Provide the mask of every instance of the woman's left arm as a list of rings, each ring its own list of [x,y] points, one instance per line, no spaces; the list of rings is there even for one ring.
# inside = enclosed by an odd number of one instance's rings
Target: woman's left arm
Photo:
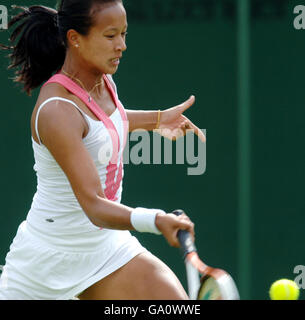
[[[149,131],[155,130],[157,125],[158,119],[158,115],[159,111],[158,110],[154,111],[132,110],[128,110],[127,108],[126,112],[129,123],[129,131],[131,132],[137,129],[143,129]]]
[[[132,110],[126,110],[127,115],[129,123],[129,131],[131,132],[135,130],[140,129],[151,131],[153,130],[157,132],[161,135],[171,140],[175,140],[182,136],[184,136],[188,130],[192,130],[199,138],[203,142],[207,141],[206,140],[205,136],[201,130],[186,117],[183,114],[187,109],[193,105],[195,101],[195,97],[191,96],[190,98],[181,104],[165,110],[161,111],[156,110],[152,111]]]

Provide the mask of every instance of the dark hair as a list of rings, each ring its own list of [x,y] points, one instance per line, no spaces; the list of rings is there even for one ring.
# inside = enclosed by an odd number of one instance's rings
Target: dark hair
[[[39,86],[50,78],[54,72],[57,72],[63,65],[66,53],[67,43],[67,34],[68,30],[73,29],[85,36],[89,33],[90,28],[94,22],[94,15],[93,6],[114,2],[122,2],[122,0],[60,0],[57,10],[48,7],[36,5],[28,7],[12,6],[12,8],[22,9],[22,12],[12,18],[8,25],[10,29],[13,25],[17,25],[9,38],[10,46],[0,45],[1,49],[12,50],[8,57],[12,60],[8,68],[12,69],[16,68],[14,81],[22,83],[27,94],[31,96],[31,91]]]

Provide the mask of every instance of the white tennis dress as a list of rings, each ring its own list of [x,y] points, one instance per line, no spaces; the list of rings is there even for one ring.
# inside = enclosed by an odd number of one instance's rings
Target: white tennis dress
[[[96,282],[110,274],[127,263],[138,254],[147,251],[129,231],[124,231],[101,229],[92,224],[78,203],[67,177],[48,150],[42,143],[38,144],[32,138],[35,162],[34,168],[37,176],[37,191],[34,196],[32,204],[25,221],[21,223],[6,258],[4,269],[0,281],[0,299],[26,300],[31,299],[71,299]],[[36,134],[40,141],[37,125],[40,110],[51,101],[57,101],[61,100],[69,103],[80,111],[88,123],[89,131],[83,142],[95,163],[103,189],[107,188],[107,168],[113,150],[109,133],[103,122],[94,120],[84,113],[74,102],[58,97],[53,97],[44,102],[38,109],[36,119]],[[117,168],[122,159],[124,131],[122,118],[117,108],[110,117],[119,135],[121,149],[119,151]],[[122,182],[121,180],[116,192],[116,202],[121,202]],[[117,171],[113,180],[116,181],[118,173]]]

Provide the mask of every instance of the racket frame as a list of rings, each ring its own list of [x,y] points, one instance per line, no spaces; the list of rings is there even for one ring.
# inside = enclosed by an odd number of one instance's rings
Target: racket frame
[[[196,300],[201,283],[200,282],[200,274],[199,272],[192,264],[188,259],[185,259],[185,263],[187,279],[188,291],[189,298],[192,300]]]
[[[218,287],[221,288],[221,300],[238,300],[240,299],[238,291],[234,281],[230,275],[225,271],[221,269],[213,268],[203,263],[198,256],[196,247],[192,240],[190,233],[184,230],[178,230],[178,237],[184,257],[187,277],[189,298],[192,300],[196,300],[199,295],[199,291],[203,285],[207,278],[213,278],[217,283]],[[179,216],[185,212],[181,209],[173,210],[173,213]],[[202,276],[200,280],[200,273]]]

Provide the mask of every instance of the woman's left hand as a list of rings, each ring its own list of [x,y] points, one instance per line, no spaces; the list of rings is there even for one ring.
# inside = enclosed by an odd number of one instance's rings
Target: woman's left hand
[[[202,131],[187,118],[183,114],[183,112],[193,105],[195,101],[195,97],[191,96],[190,98],[181,104],[171,108],[165,110],[161,112],[160,123],[159,128],[154,130],[161,135],[171,140],[175,140],[185,135],[188,130],[192,130],[199,138],[202,142],[206,142],[206,138]]]

